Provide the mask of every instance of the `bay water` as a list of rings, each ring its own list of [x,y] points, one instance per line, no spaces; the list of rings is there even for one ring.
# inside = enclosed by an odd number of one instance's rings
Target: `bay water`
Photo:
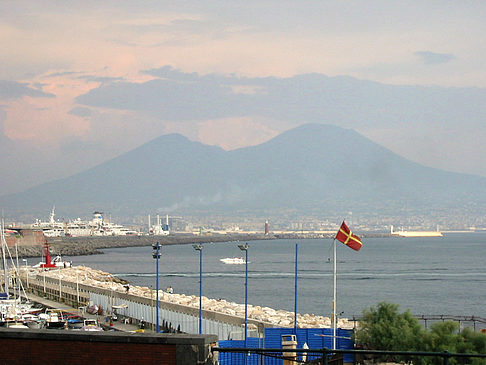
[[[354,315],[361,315],[363,310],[384,301],[398,304],[401,312],[409,309],[414,315],[449,315],[486,317],[486,233],[447,233],[442,237],[401,238],[397,237],[379,238],[364,238],[362,250],[356,252],[337,241],[337,311],[341,316],[350,318]],[[295,266],[296,244],[298,244],[297,312],[330,316],[333,293],[333,239],[277,239],[279,240],[248,241],[248,300],[249,304],[294,311],[295,301]],[[244,257],[244,253],[236,246],[244,242],[204,243],[203,256],[203,295],[212,298],[220,298],[243,304],[245,300],[245,265],[225,264],[219,259],[231,257]],[[73,257],[73,265],[82,265],[112,273],[134,285],[156,288],[156,261],[152,257],[152,247],[131,247],[102,250],[104,254]],[[159,263],[159,290],[172,285],[175,293],[199,296],[199,254],[192,245],[180,245],[163,246]]]

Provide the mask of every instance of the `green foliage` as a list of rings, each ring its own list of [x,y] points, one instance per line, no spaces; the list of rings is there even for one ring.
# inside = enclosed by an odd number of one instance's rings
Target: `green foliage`
[[[451,321],[446,321],[433,324],[428,332],[426,332],[423,341],[424,347],[424,351],[437,352],[448,351],[452,353],[486,354],[486,335],[478,332],[474,332],[471,328],[466,328],[459,332],[459,324]],[[448,364],[486,364],[486,359],[451,358]],[[442,360],[431,358],[428,363],[435,364],[442,364]]]
[[[418,351],[421,345],[421,340],[423,336],[423,330],[417,319],[411,315],[409,311],[400,314],[398,311],[399,305],[384,302],[380,302],[377,307],[372,307],[363,311],[363,318],[360,322],[359,328],[355,334],[355,338],[358,343],[362,344],[365,349],[385,350],[406,351]],[[387,357],[382,360],[397,361],[401,361],[408,360],[401,357]]]
[[[411,315],[409,311],[399,314],[398,305],[385,302],[380,302],[377,307],[372,307],[363,311],[363,317],[358,328],[355,333],[355,340],[366,349],[397,351],[416,351],[439,352],[448,351],[452,353],[486,354],[486,334],[475,332],[469,328],[459,331],[458,323],[450,321],[434,323],[428,331],[424,330],[417,319]],[[414,364],[443,364],[443,359],[436,357],[424,357],[409,359],[401,357],[389,357],[385,360],[404,361],[412,360]],[[482,358],[471,359],[465,358],[449,358],[449,365],[460,364],[486,365],[486,359]]]
[[[400,314],[398,311],[399,305],[384,302],[380,302],[377,307],[371,307],[363,312],[363,318],[360,322],[360,326],[355,335],[356,340],[364,346],[364,348],[382,350],[412,351],[418,349],[423,335],[423,330],[416,318],[411,315],[409,311]]]

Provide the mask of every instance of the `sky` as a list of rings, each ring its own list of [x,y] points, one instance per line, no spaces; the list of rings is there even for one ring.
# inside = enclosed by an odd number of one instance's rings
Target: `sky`
[[[486,176],[486,46],[486,1],[287,1],[283,0],[237,1],[67,1],[0,1],[0,162],[3,171],[8,171],[0,184],[0,196],[87,169],[168,133],[180,133],[195,141],[218,146],[228,150],[262,143],[284,131],[306,123],[323,123],[354,129],[370,139],[415,162],[440,169]]]

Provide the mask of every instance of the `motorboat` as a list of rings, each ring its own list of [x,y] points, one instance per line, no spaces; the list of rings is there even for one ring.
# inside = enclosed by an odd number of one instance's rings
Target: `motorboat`
[[[66,324],[66,320],[63,315],[63,311],[58,309],[59,310],[53,309],[46,309],[46,312],[44,313],[39,314],[39,318],[45,321],[46,325],[46,328],[50,329],[55,328],[59,329],[60,328],[64,328]]]
[[[240,257],[234,257],[232,258],[224,258],[220,259],[220,261],[226,264],[246,264],[245,259],[244,259]]]
[[[103,328],[101,327],[96,319],[86,319],[83,321],[83,325],[81,328],[82,331],[103,331]]]

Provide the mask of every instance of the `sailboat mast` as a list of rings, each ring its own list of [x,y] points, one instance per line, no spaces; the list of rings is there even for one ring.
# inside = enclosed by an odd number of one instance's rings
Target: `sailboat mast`
[[[6,258],[6,242],[4,234],[4,222],[3,217],[0,223],[1,239],[1,240],[2,262],[4,274],[4,290],[8,297],[8,274]]]
[[[336,331],[337,325],[336,306],[337,288],[337,260],[336,239],[334,239],[333,256],[333,262],[334,266],[333,273],[333,306],[332,304],[333,310],[333,315],[332,313],[333,319],[333,349],[336,349]]]

